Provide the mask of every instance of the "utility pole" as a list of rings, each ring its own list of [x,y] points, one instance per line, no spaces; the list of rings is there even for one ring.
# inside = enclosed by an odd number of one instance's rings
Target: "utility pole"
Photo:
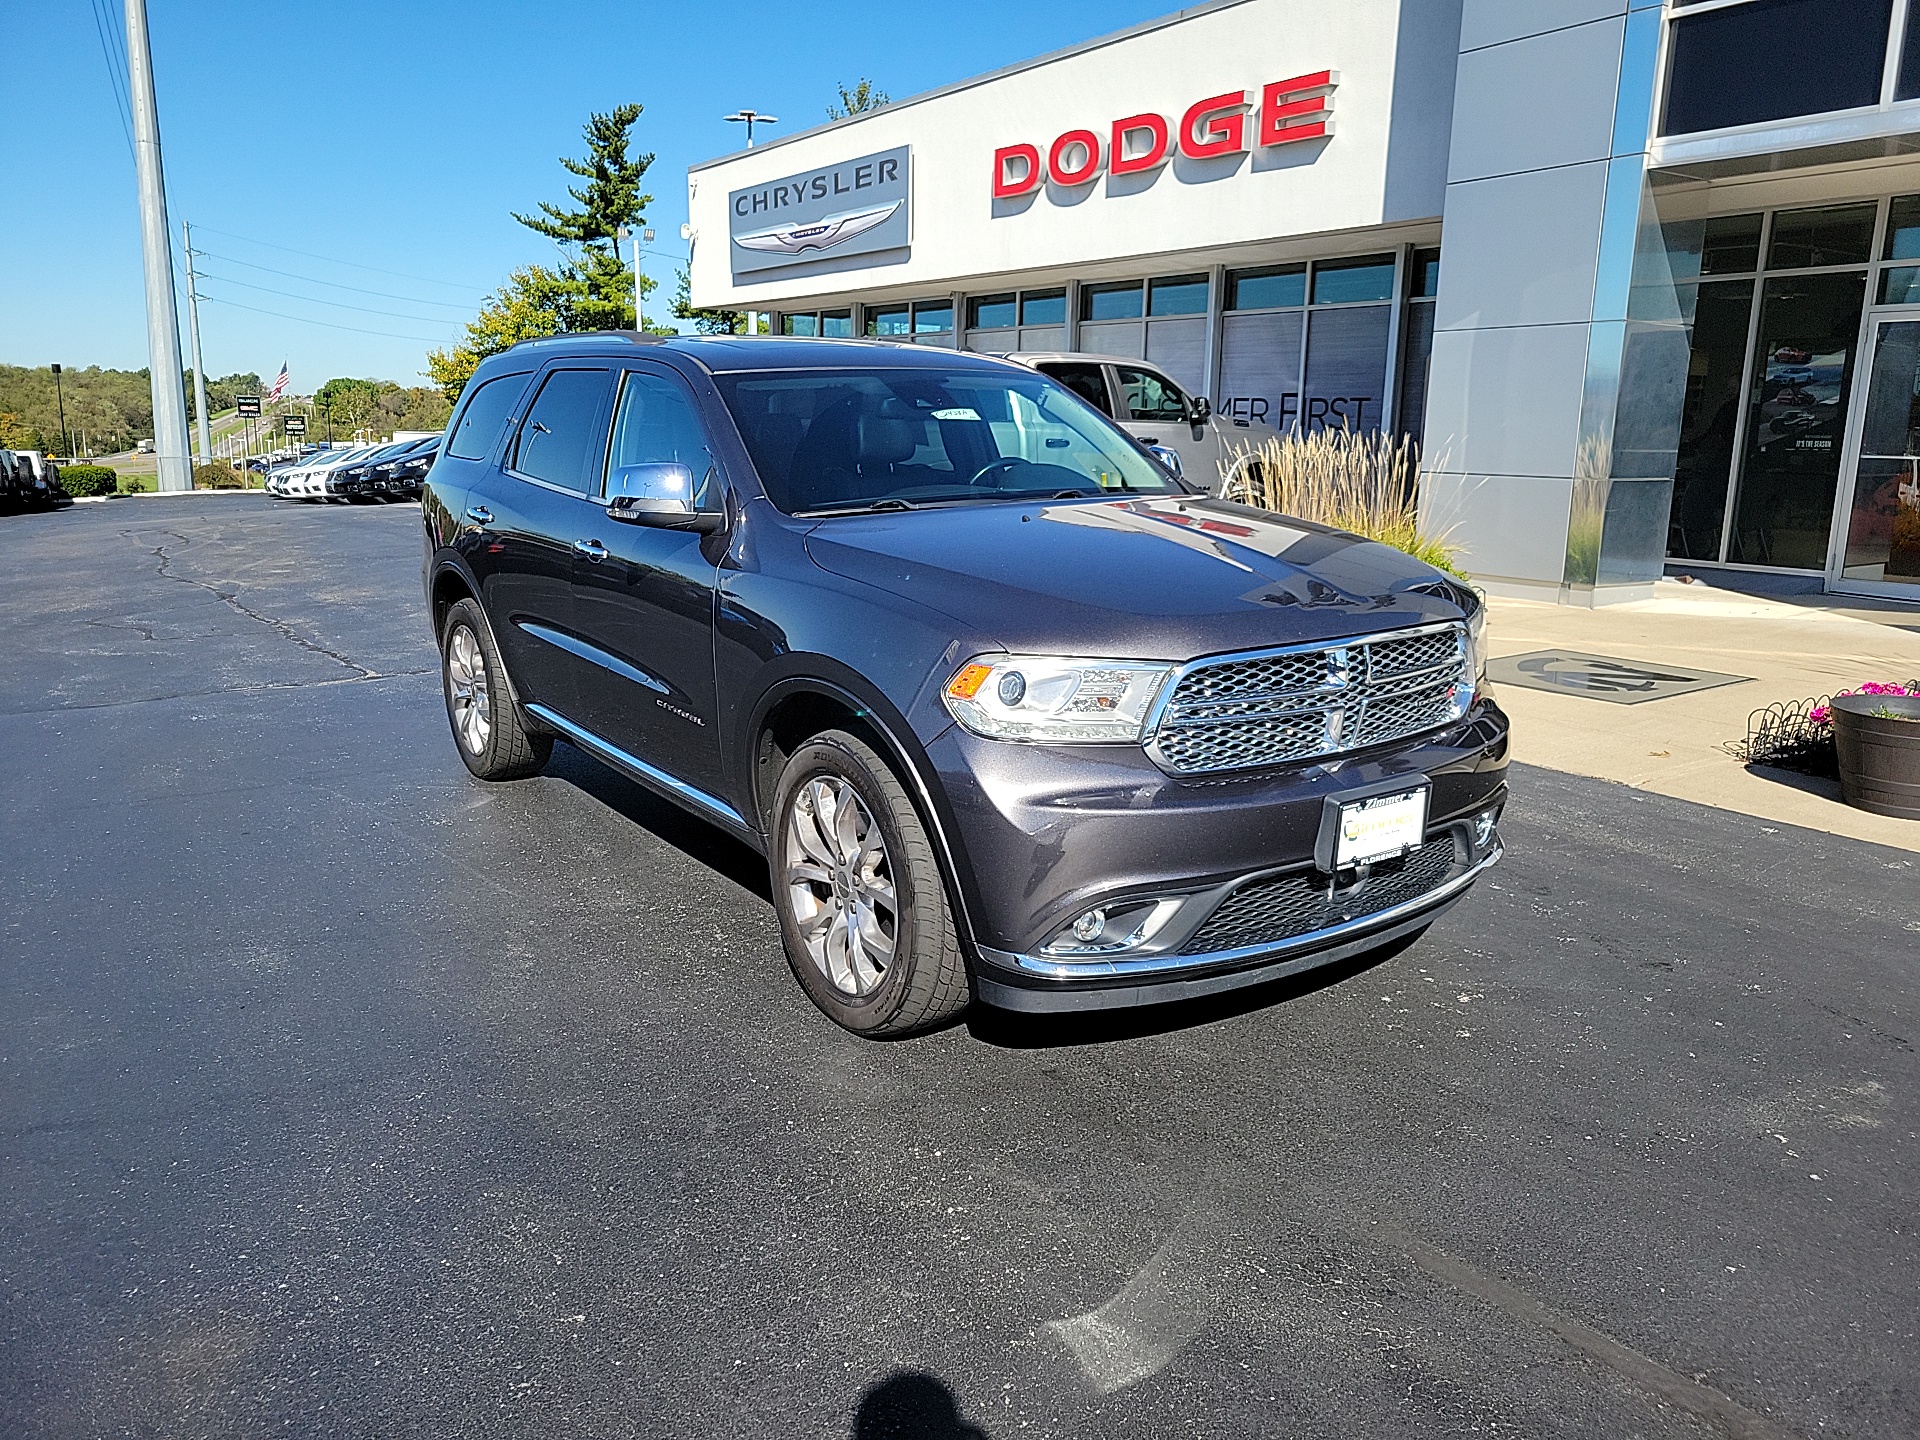
[[[651,228],[635,232],[623,223],[616,227],[616,243],[632,238],[633,242],[634,290],[636,319],[635,332],[644,333],[644,275],[641,246],[643,238],[648,244],[652,242],[655,233]]]
[[[72,455],[64,412],[64,404],[61,380],[62,366],[56,362],[50,367],[55,382],[61,432],[61,452],[65,455]]]
[[[194,376],[195,409],[198,463],[209,463],[213,460],[197,306],[198,300],[190,224],[183,221],[183,234],[188,290],[191,354]]]
[[[145,0],[125,0],[125,20],[142,234],[149,347],[149,365],[155,429],[157,489],[162,492],[184,492],[192,489],[177,311],[173,279],[157,109]]]

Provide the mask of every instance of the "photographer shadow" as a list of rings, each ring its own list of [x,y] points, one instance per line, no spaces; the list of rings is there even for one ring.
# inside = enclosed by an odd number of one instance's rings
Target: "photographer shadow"
[[[936,1375],[920,1370],[897,1371],[868,1388],[862,1396],[855,1414],[851,1440],[993,1440],[987,1431],[965,1420],[952,1389]]]

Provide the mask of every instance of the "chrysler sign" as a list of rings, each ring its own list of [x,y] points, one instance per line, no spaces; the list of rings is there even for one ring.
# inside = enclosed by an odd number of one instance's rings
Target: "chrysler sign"
[[[1194,161],[1235,155],[1248,150],[1324,138],[1333,132],[1331,96],[1340,78],[1330,69],[1264,85],[1257,93],[1242,89],[1204,98],[1189,106],[1176,121],[1153,111],[1115,120],[1102,129],[1074,128],[1055,138],[1044,154],[1037,144],[1019,143],[995,150],[992,194],[996,200],[1027,195],[1049,181],[1063,189],[1089,185],[1102,175],[1150,174],[1178,154]]]
[[[735,276],[819,260],[905,248],[910,242],[910,147],[904,146],[729,193],[730,268]]]

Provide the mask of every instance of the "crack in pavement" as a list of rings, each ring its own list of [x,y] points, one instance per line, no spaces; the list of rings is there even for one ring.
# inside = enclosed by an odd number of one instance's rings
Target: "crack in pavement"
[[[25,710],[0,710],[0,718],[53,714],[231,695],[255,694],[360,684],[400,678],[413,678],[438,674],[435,668],[423,668],[403,671],[353,675],[319,680],[275,681],[101,701],[90,701]]]
[[[214,584],[176,573],[171,569],[172,559],[165,545],[153,546],[150,551],[158,560],[158,574],[164,578],[205,590],[238,613],[270,628],[287,640],[312,653],[323,656],[357,672],[357,679],[382,679],[381,673],[364,666],[347,656],[301,635],[289,624],[253,610],[238,600],[238,590],[227,593]],[[193,542],[189,537],[170,531],[164,532],[180,542],[182,546],[190,548]],[[132,538],[132,532],[122,532]]]

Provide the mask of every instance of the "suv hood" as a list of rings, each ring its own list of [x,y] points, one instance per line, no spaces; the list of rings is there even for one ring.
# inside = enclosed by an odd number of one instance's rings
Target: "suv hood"
[[[1211,653],[1338,638],[1462,616],[1439,572],[1388,546],[1230,502],[1187,495],[1120,500],[968,505],[822,520],[807,536],[807,551],[822,569],[941,610],[1018,653],[1056,653],[1181,661]],[[1409,589],[1431,584],[1438,594]]]

